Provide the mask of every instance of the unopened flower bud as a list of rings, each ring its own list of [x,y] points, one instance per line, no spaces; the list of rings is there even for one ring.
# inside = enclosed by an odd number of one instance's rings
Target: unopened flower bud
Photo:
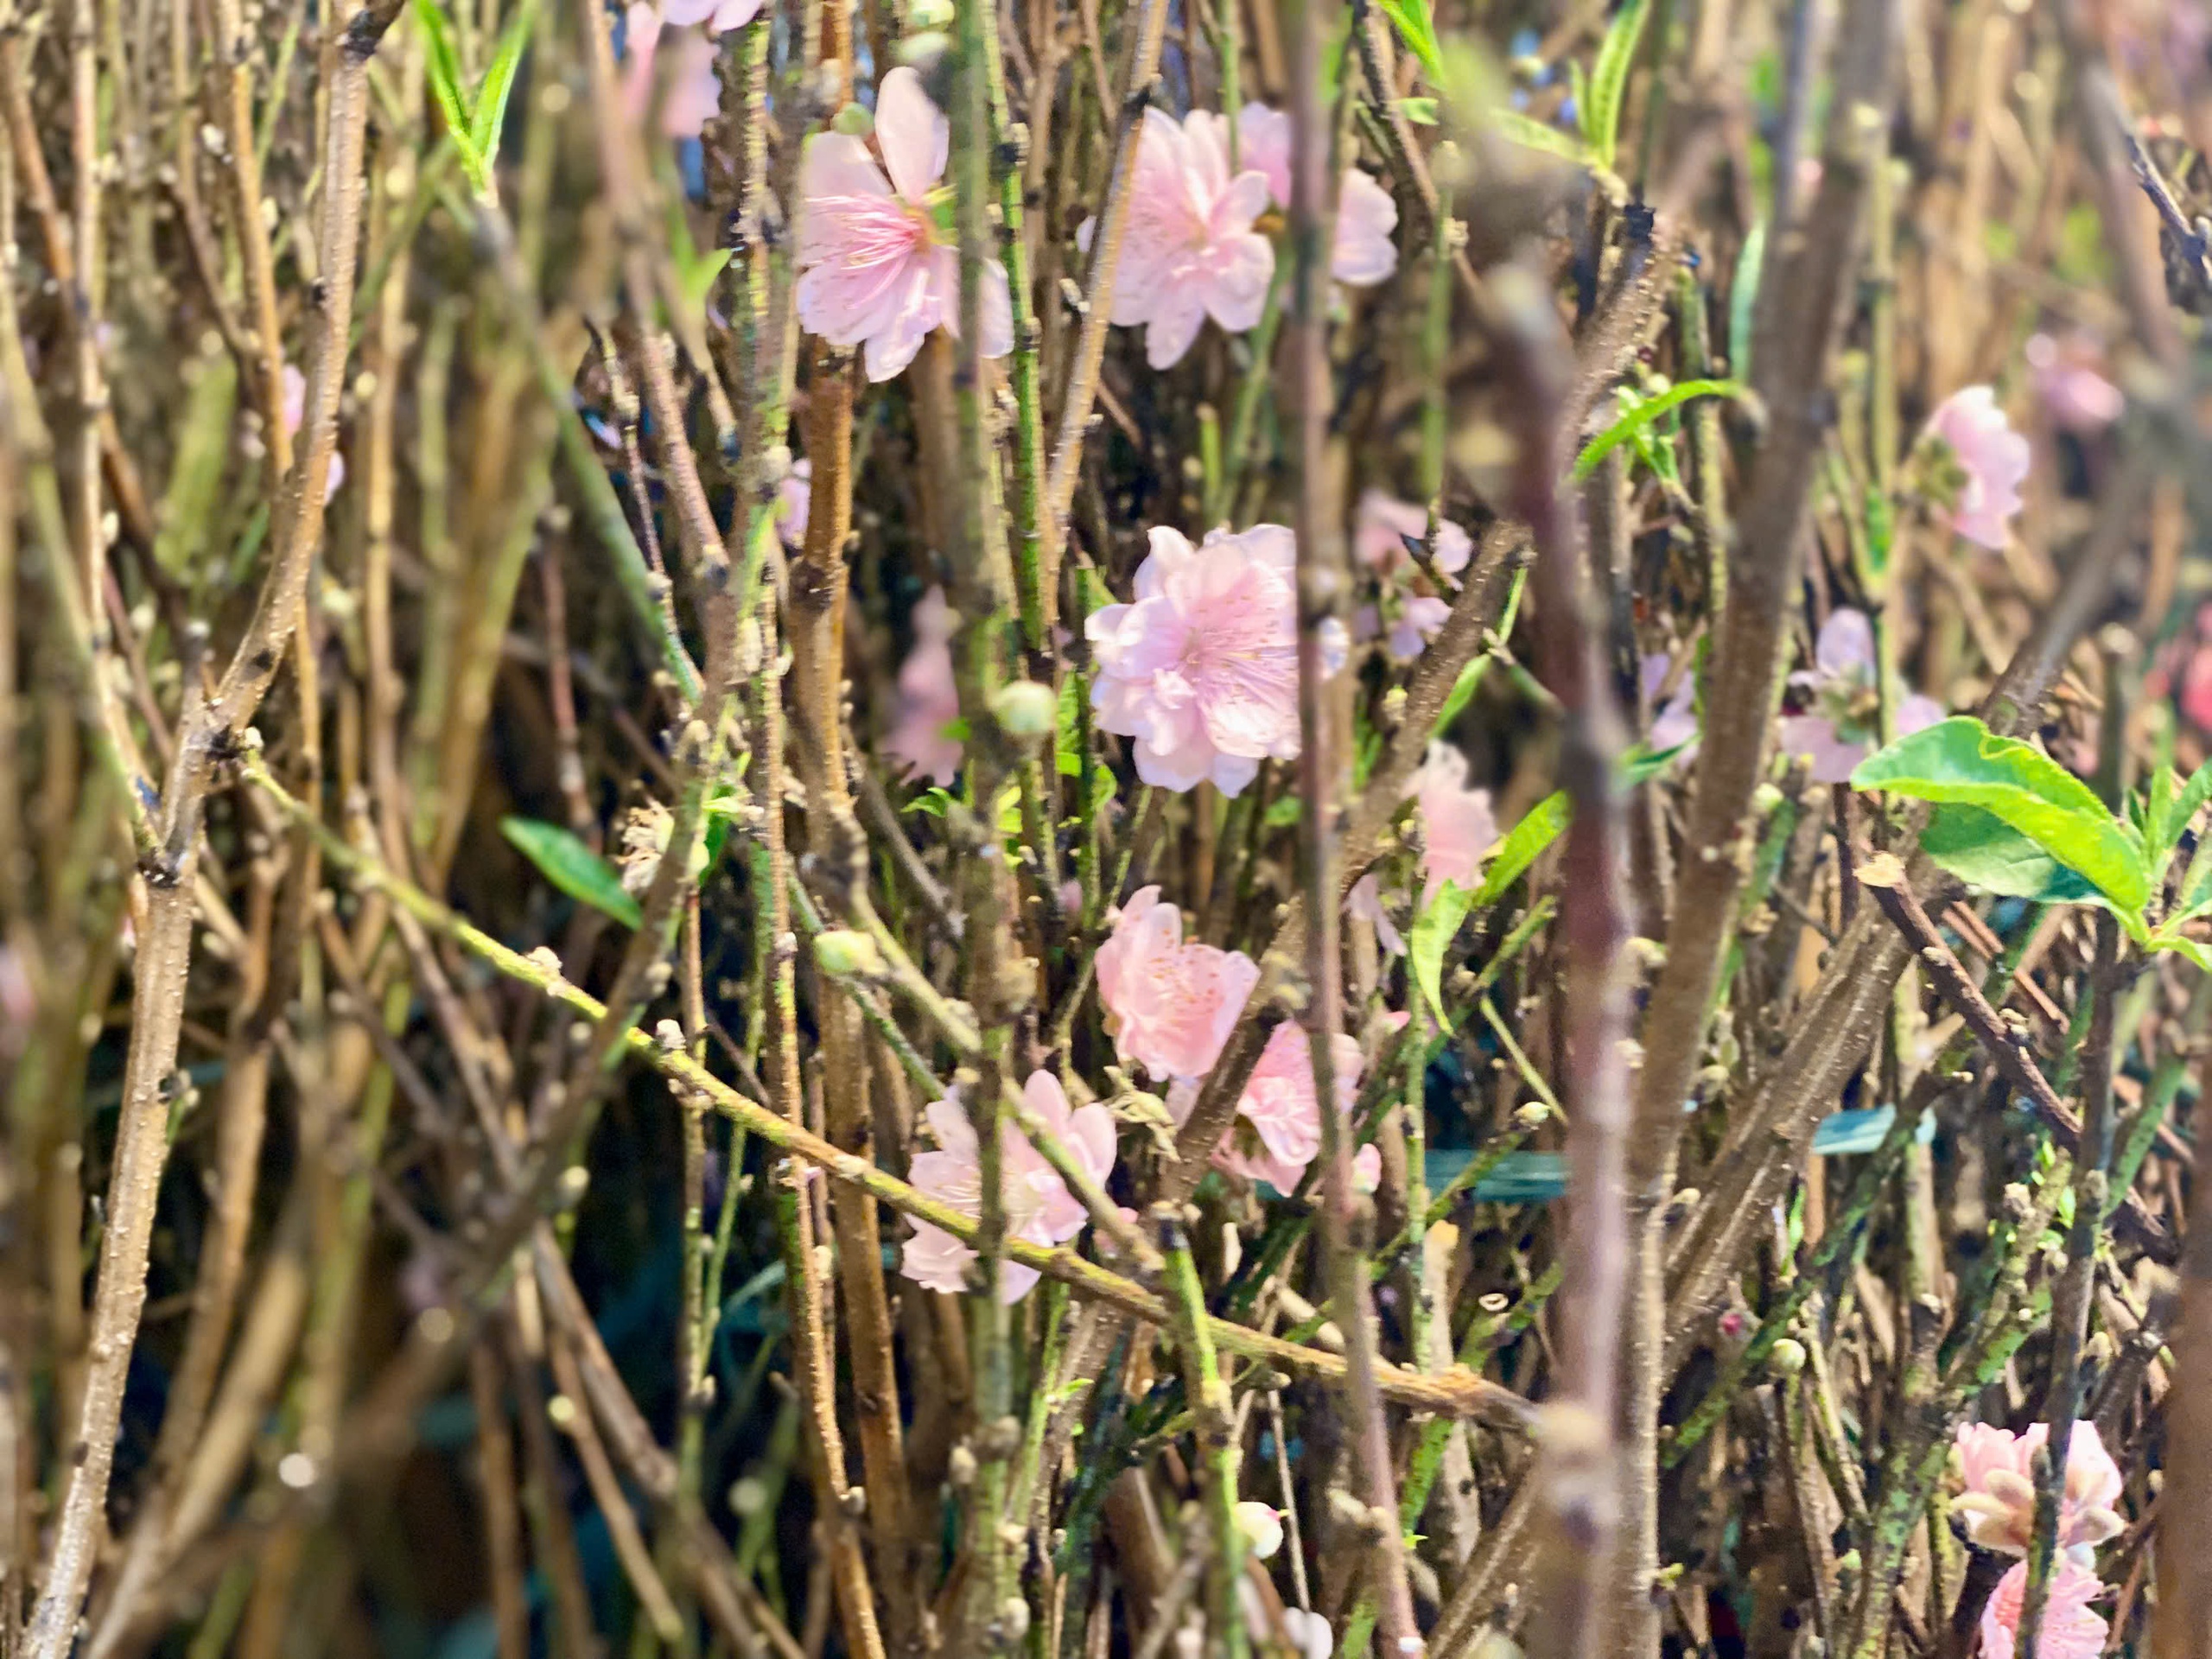
[[[823,971],[836,976],[869,976],[883,971],[883,959],[875,940],[866,933],[847,929],[832,929],[819,934],[813,942],[816,961]]]
[[[1808,1357],[1802,1344],[1795,1338],[1784,1337],[1776,1342],[1770,1352],[1770,1363],[1777,1375],[1791,1377],[1803,1370]]]
[[[1051,688],[1033,681],[1023,680],[1011,683],[1000,690],[992,701],[992,714],[1004,733],[1016,739],[1039,739],[1052,734],[1057,720],[1057,699]]]

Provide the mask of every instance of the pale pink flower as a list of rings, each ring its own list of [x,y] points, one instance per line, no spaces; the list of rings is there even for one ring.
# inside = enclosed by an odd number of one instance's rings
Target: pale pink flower
[[[1363,490],[1355,509],[1353,547],[1357,558],[1386,577],[1414,568],[1407,543],[1421,543],[1427,533],[1427,509],[1421,505],[1396,499],[1376,488]],[[1445,575],[1456,575],[1466,567],[1473,553],[1471,539],[1465,529],[1450,519],[1440,517],[1432,562]]]
[[[1237,1116],[1217,1155],[1217,1161],[1232,1174],[1266,1182],[1285,1195],[1294,1192],[1320,1147],[1322,1133],[1308,1034],[1295,1020],[1286,1020],[1274,1029],[1238,1102]],[[1357,1041],[1340,1032],[1332,1038],[1337,1109],[1348,1116],[1357,1101],[1363,1058]]]
[[[720,88],[715,72],[715,49],[706,35],[688,31],[677,38],[671,50],[667,86],[660,109],[658,128],[664,138],[694,138],[719,109]],[[666,24],[697,22],[697,16],[678,16],[677,6],[658,10],[646,0],[636,0],[625,12],[623,99],[631,121],[642,122],[651,104],[661,37]],[[750,11],[758,10],[759,0],[739,0]]]
[[[2062,1555],[2054,1564],[2044,1613],[2038,1634],[2037,1652],[2045,1659],[2100,1659],[2108,1632],[2108,1624],[2088,1605],[2106,1591],[2095,1573]],[[1985,1606],[1980,1623],[1981,1659],[2013,1659],[2027,1585],[2027,1562],[2017,1562],[1999,1581]]]
[[[1284,1630],[1302,1659],[1330,1659],[1334,1651],[1332,1629],[1327,1618],[1319,1612],[1287,1607],[1281,1615]]]
[[[282,411],[288,435],[296,439],[304,422],[307,383],[303,372],[288,362],[282,370],[283,406]],[[341,486],[346,478],[346,465],[343,454],[334,447],[328,461],[323,500],[326,507]]]
[[[2088,436],[2101,430],[2119,417],[2125,409],[2125,394],[2100,371],[2105,354],[2090,337],[2075,333],[2060,340],[2040,332],[2028,340],[2024,350],[2038,393],[2054,423],[2065,429]]]
[[[1411,783],[1422,836],[1422,859],[1425,879],[1424,902],[1435,895],[1447,880],[1469,891],[1479,886],[1481,868],[1500,838],[1488,790],[1468,788],[1466,758],[1459,751],[1443,743],[1434,743]]]
[[[1091,696],[1102,730],[1135,738],[1137,775],[1147,784],[1180,791],[1210,779],[1225,795],[1235,796],[1253,779],[1262,759],[1294,760],[1300,752],[1294,537],[1284,526],[1262,524],[1236,535],[1217,530],[1195,549],[1179,531],[1159,526],[1150,531],[1151,553],[1135,573],[1134,602],[1103,607],[1085,625],[1100,669]],[[1325,642],[1327,671],[1341,666],[1344,648],[1340,628]]]
[[[963,756],[963,743],[946,731],[960,716],[950,647],[952,617],[941,588],[932,588],[913,608],[914,643],[898,672],[898,717],[884,741],[885,752],[902,761],[909,776],[928,776],[939,785],[949,785],[957,774]]]
[[[1075,1238],[1089,1218],[1085,1207],[1014,1123],[1001,1118],[1001,1180],[1010,1236],[1049,1249]],[[913,1160],[910,1177],[915,1188],[972,1219],[980,1215],[979,1142],[965,1110],[955,1097],[931,1103],[924,1115],[938,1141],[938,1150],[918,1154]],[[1102,1185],[1113,1169],[1116,1135],[1111,1111],[1096,1103],[1071,1110],[1059,1082],[1050,1071],[1033,1071],[1023,1089],[1023,1101],[1091,1177]],[[966,1288],[966,1271],[976,1254],[954,1235],[918,1220],[902,1250],[901,1272],[929,1289],[956,1294]],[[1008,1260],[1001,1268],[1001,1300],[1010,1305],[1023,1297],[1040,1276],[1036,1269]]]
[[[2019,1434],[1983,1424],[1963,1425],[1956,1434],[1955,1447],[1966,1490],[1952,1504],[1964,1515],[1969,1540],[1980,1547],[2008,1554],[2024,1554],[2031,1540],[2036,1514],[2034,1459],[2048,1440],[2048,1425],[2038,1421]],[[2124,1486],[2120,1469],[2104,1447],[2094,1423],[2085,1421],[2075,1424],[2069,1440],[2059,1522],[2059,1546],[2083,1555],[2122,1529],[2116,1507]]]
[[[811,460],[802,458],[793,462],[787,474],[778,485],[775,517],[780,537],[786,548],[796,552],[804,546],[810,511]],[[937,600],[941,611],[944,601],[939,592]]]
[[[1665,652],[1644,655],[1638,664],[1642,694],[1646,702],[1655,704],[1647,741],[1653,753],[1681,750],[1680,759],[1686,761],[1696,753],[1700,728],[1694,706],[1695,678],[1686,664],[1677,678],[1674,691],[1662,705],[1657,702],[1675,667],[1675,658]]]
[[[661,15],[666,22],[679,25],[704,24],[709,34],[720,35],[752,22],[760,10],[762,0],[662,0]]]
[[[1929,423],[1929,432],[1948,447],[1962,477],[1944,516],[1957,534],[1993,550],[2002,550],[2007,541],[2007,521],[2022,508],[2019,486],[2030,470],[2031,449],[2025,438],[2011,429],[1991,386],[1975,385],[1961,389],[1939,406]]]
[[[1183,940],[1181,913],[1174,905],[1160,903],[1158,886],[1142,887],[1118,911],[1110,936],[1096,953],[1095,969],[1100,998],[1120,1055],[1157,1079],[1196,1080],[1212,1068],[1259,976],[1259,967],[1247,955]]]
[[[1207,111],[1195,111],[1181,124],[1155,108],[1146,109],[1139,139],[1132,195],[1112,300],[1110,321],[1117,326],[1145,327],[1147,361],[1156,370],[1172,366],[1186,353],[1208,315],[1227,333],[1242,334],[1257,324],[1274,276],[1274,252],[1268,238],[1253,229],[1253,221],[1268,204],[1266,177],[1250,166],[1232,176],[1229,171],[1224,123]],[[1078,238],[1088,246],[1088,226]]]
[[[1346,896],[1345,909],[1347,915],[1366,921],[1374,928],[1378,944],[1390,954],[1404,954],[1406,948],[1404,938],[1390,917],[1383,901],[1377,874],[1371,870],[1351,887]]]
[[[1808,711],[1783,719],[1782,747],[1786,758],[1808,758],[1812,782],[1847,784],[1856,766],[1872,752],[1878,733],[1878,702],[1874,639],[1869,619],[1856,608],[1839,607],[1826,620],[1816,639],[1815,668],[1791,674],[1789,684],[1810,696]],[[1896,714],[1897,734],[1905,736],[1945,718],[1942,707],[1926,696],[1913,695],[1900,701]]]
[[[1387,279],[1395,270],[1396,252],[1393,238],[1399,218],[1394,199],[1376,180],[1357,168],[1346,168],[1340,184],[1332,269],[1333,279],[1348,286],[1369,286]],[[1238,137],[1241,164],[1263,172],[1274,205],[1287,213],[1291,203],[1292,126],[1287,115],[1255,102],[1245,104],[1240,114]]]
[[[950,124],[925,92],[917,72],[902,65],[883,75],[878,94],[874,130],[881,165],[858,136],[824,132],[809,138],[801,168],[802,213],[798,252],[801,272],[796,294],[800,321],[808,330],[839,346],[865,346],[864,363],[870,381],[886,381],[904,371],[934,327],[957,334],[960,306],[959,257],[954,242],[939,230],[932,203],[947,162]],[[1004,267],[994,259],[986,269],[982,351],[988,357],[1003,356],[1013,347],[1010,298]]]

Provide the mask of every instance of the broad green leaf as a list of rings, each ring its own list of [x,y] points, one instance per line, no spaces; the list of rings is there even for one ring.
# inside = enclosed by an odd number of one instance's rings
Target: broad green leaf
[[[1854,787],[1935,802],[1979,806],[2036,842],[2055,860],[2089,879],[2126,918],[2139,921],[2152,886],[2139,835],[2113,818],[2089,787],[2030,744],[1994,734],[1978,719],[1958,715],[1910,734],[1861,763],[1851,779]]]
[[[2199,941],[2178,935],[2169,935],[2163,932],[2152,937],[2153,948],[2180,955],[2208,973],[2212,973],[2212,948]]]
[[[1592,159],[1587,146],[1581,139],[1511,109],[1498,107],[1489,111],[1488,118],[1500,137],[1522,147],[1549,154],[1580,166],[1588,166]]]
[[[1441,998],[1440,978],[1443,955],[1469,913],[1474,894],[1448,879],[1414,918],[1408,939],[1408,963],[1413,977],[1440,1023],[1451,1023]]]
[[[944,817],[953,799],[949,791],[941,786],[931,785],[907,804],[903,810],[941,818]]]
[[[1375,0],[1377,7],[1394,24],[1402,38],[1421,63],[1432,85],[1441,86],[1444,80],[1440,49],[1427,0]]]
[[[501,832],[553,885],[566,894],[634,929],[643,923],[639,902],[623,886],[616,868],[564,828],[539,821],[509,816],[500,821]]]
[[[535,24],[536,0],[524,0],[503,34],[494,56],[474,97],[469,137],[485,166],[486,175],[498,152],[509,98],[523,52],[529,42]]]
[[[1650,0],[1630,0],[1613,18],[1598,54],[1583,113],[1586,134],[1600,164],[1611,168],[1617,151],[1618,125],[1627,84],[1650,7]]]
[[[2036,842],[1980,807],[1955,803],[1936,807],[1922,836],[1921,847],[1936,864],[1971,887],[1994,894],[2051,903],[2096,902],[2101,898],[2093,884],[2047,854]]]
[[[1481,887],[1474,895],[1470,907],[1483,907],[1495,903],[1564,830],[1570,816],[1569,800],[1564,791],[1556,791],[1538,803],[1516,825],[1493,852]]]
[[[1697,397],[1709,396],[1735,397],[1742,396],[1745,388],[1735,380],[1700,378],[1681,382],[1650,397],[1638,400],[1586,444],[1573,467],[1573,477],[1578,481],[1587,480],[1607,454],[1624,441],[1642,435],[1662,416]]]

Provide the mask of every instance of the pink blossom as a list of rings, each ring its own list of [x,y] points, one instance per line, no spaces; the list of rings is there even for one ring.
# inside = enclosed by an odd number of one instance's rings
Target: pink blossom
[[[1099,994],[1120,1055],[1158,1079],[1196,1080],[1212,1068],[1259,976],[1258,965],[1244,954],[1183,940],[1181,915],[1175,906],[1160,902],[1157,885],[1140,889],[1117,912],[1110,936],[1096,954],[1095,969]]]
[[[1387,279],[1395,270],[1396,252],[1393,238],[1399,217],[1394,199],[1376,180],[1357,168],[1346,168],[1340,185],[1331,273],[1336,281],[1349,286],[1369,286]],[[1288,116],[1255,102],[1243,105],[1239,121],[1240,160],[1265,174],[1274,205],[1287,213],[1291,201],[1292,128]]]
[[[1284,526],[1262,524],[1236,535],[1216,530],[1195,550],[1180,532],[1161,526],[1150,531],[1151,553],[1135,573],[1134,603],[1106,607],[1090,616],[1085,626],[1100,668],[1091,696],[1103,730],[1136,738],[1136,772],[1144,783],[1181,792],[1209,779],[1226,795],[1236,796],[1251,781],[1262,758],[1293,759],[1300,753],[1294,537]],[[1329,671],[1342,664],[1340,631],[1326,643]]]
[[[1294,1192],[1321,1147],[1322,1134],[1308,1034],[1295,1020],[1286,1020],[1273,1030],[1238,1103],[1237,1117],[1217,1159],[1231,1173],[1266,1182],[1284,1194]],[[1333,1082],[1338,1113],[1349,1115],[1357,1101],[1363,1058],[1357,1041],[1341,1033],[1332,1035]]]
[[[1446,744],[1434,743],[1412,783],[1422,836],[1422,861],[1425,877],[1424,902],[1435,895],[1447,880],[1469,891],[1479,885],[1481,867],[1500,838],[1488,790],[1467,788],[1465,757]]]
[[[703,23],[709,34],[720,35],[752,22],[760,10],[762,0],[662,0],[661,15],[666,22],[679,25]]]
[[[307,386],[305,374],[289,362],[282,369],[283,397],[283,416],[287,435],[296,439],[303,426]],[[323,500],[326,507],[341,486],[346,478],[346,465],[343,454],[334,447],[327,466]]]
[[[1945,516],[1956,533],[1992,550],[2002,550],[2007,541],[2007,521],[2022,508],[2019,486],[2030,469],[2031,452],[2026,438],[2012,430],[1989,385],[1961,388],[1940,405],[1929,423],[1929,432],[1948,446],[1962,476]]]
[[[957,774],[963,753],[961,741],[946,731],[960,716],[950,648],[953,619],[941,588],[932,588],[913,608],[914,642],[898,674],[898,716],[884,743],[885,751],[903,762],[909,775],[926,776],[940,785],[949,785]]]
[[[668,85],[660,109],[658,127],[662,137],[674,139],[694,138],[719,109],[720,86],[715,73],[715,49],[706,35],[688,31],[677,38],[671,54]],[[697,21],[697,16],[677,16],[677,6],[664,11],[642,0],[636,0],[625,13],[625,66],[623,99],[632,121],[642,122],[651,103],[660,38],[665,24]],[[740,5],[756,11],[760,0],[738,0]]]
[[[2023,353],[2032,372],[2037,390],[2056,425],[2086,436],[2102,430],[2125,410],[2125,394],[2099,370],[2104,358],[2101,349],[2088,336],[2075,333],[2060,340],[2041,333],[2029,339]]]
[[[1363,490],[1354,512],[1353,551],[1362,562],[1385,576],[1398,575],[1414,568],[1407,543],[1421,543],[1427,535],[1428,513],[1426,506],[1395,498],[1379,489]],[[1454,575],[1465,568],[1472,556],[1472,541],[1464,528],[1440,515],[1432,562],[1440,572]]]
[[[811,460],[802,458],[793,462],[786,476],[778,484],[775,517],[780,537],[786,548],[795,552],[803,548],[810,512]],[[937,597],[941,610],[943,603],[941,591]]]
[[[2021,1434],[1980,1423],[1961,1426],[1955,1442],[1966,1489],[1952,1507],[1964,1515],[1969,1540],[1980,1547],[2010,1554],[2024,1554],[2031,1540],[2036,1508],[2034,1463],[2048,1439],[2048,1425],[2038,1421]],[[2060,1515],[2059,1545],[2083,1554],[2122,1529],[2115,1507],[2122,1492],[2122,1475],[2104,1446],[2094,1422],[2076,1422],[2070,1435]]]
[[[2088,1605],[2106,1590],[2094,1572],[2063,1556],[2054,1563],[2044,1613],[2038,1634],[2037,1652],[2046,1659],[2100,1659],[2108,1632],[2107,1622]],[[2027,1586],[2027,1562],[2017,1562],[1999,1581],[1985,1606],[1980,1623],[1982,1659],[2013,1659]]]
[[[802,214],[798,253],[801,273],[796,294],[800,321],[808,330],[840,346],[865,346],[864,363],[870,381],[887,381],[904,370],[934,327],[957,333],[960,279],[957,249],[940,230],[931,209],[948,156],[949,123],[928,97],[915,70],[901,66],[884,74],[879,90],[874,131],[882,166],[859,137],[830,131],[809,138],[801,168]],[[994,259],[986,270],[982,353],[1002,357],[1013,346],[1010,300],[1004,268]]]
[[[1694,707],[1695,679],[1686,664],[1677,678],[1674,691],[1663,704],[1655,707],[1647,740],[1650,750],[1656,754],[1679,749],[1685,761],[1695,754],[1700,728]],[[1646,702],[1655,704],[1666,687],[1669,675],[1675,671],[1675,658],[1667,652],[1643,655],[1638,666],[1642,694]]]
[[[1831,612],[1816,639],[1815,669],[1793,673],[1789,683],[1811,698],[1807,712],[1784,718],[1782,723],[1782,747],[1786,757],[1809,759],[1812,782],[1847,784],[1856,766],[1872,753],[1878,733],[1878,704],[1874,642],[1870,621],[1862,612],[1844,606]],[[1926,696],[1914,695],[1902,699],[1896,712],[1896,734],[1904,736],[1945,718],[1942,707]]]
[[[1371,870],[1353,885],[1346,895],[1345,912],[1353,918],[1367,921],[1374,929],[1378,944],[1390,954],[1405,954],[1406,941],[1386,909],[1376,874]]]
[[[1047,1248],[1065,1243],[1080,1232],[1089,1217],[1085,1207],[1016,1126],[1002,1118],[1000,1126],[1003,1192],[1010,1236]],[[917,1189],[970,1218],[980,1216],[979,1143],[967,1114],[956,1097],[931,1103],[925,1115],[939,1149],[918,1154],[912,1160],[911,1180]],[[1023,1088],[1024,1103],[1094,1179],[1103,1184],[1116,1161],[1116,1131],[1109,1109],[1096,1103],[1071,1110],[1061,1085],[1049,1071],[1033,1071]],[[966,1288],[966,1270],[976,1255],[963,1242],[935,1225],[917,1221],[902,1250],[901,1272],[929,1289],[955,1294]],[[1023,1297],[1040,1276],[1036,1269],[1008,1260],[1001,1268],[1001,1300],[1010,1305]]]
[[[1109,316],[1116,326],[1145,327],[1147,361],[1156,370],[1171,366],[1185,355],[1209,314],[1226,333],[1244,333],[1257,324],[1273,278],[1275,256],[1270,241],[1251,227],[1268,200],[1266,177],[1249,166],[1232,176],[1228,166],[1225,124],[1207,111],[1195,111],[1181,124],[1157,109],[1147,108],[1139,140],[1132,194]]]

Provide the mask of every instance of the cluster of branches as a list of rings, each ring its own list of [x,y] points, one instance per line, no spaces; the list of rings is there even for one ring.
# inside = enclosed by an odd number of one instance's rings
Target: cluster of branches
[[[331,7],[0,1],[0,1655],[412,1650],[481,1611],[496,1653],[896,1654],[1969,1652],[2001,1568],[1948,1512],[1947,1456],[1960,1425],[2094,1422],[2126,1478],[2106,1611],[2115,1647],[2212,1655],[2212,1238],[2187,1213],[2208,993],[2189,918],[2200,792],[2173,790],[2194,643],[2192,346],[2212,267],[2189,203],[2212,182],[2203,71],[2075,8],[1632,0],[1611,17],[1478,3],[774,4],[714,37],[719,107],[695,143],[664,141],[650,10],[483,0]],[[2133,906],[1920,847],[1926,810],[1811,779],[1774,739],[1789,671],[1839,610],[1872,617],[1877,736],[1910,685],[2090,770],[2118,834],[2176,855]],[[1150,527],[1295,530],[1299,745],[1235,795],[1154,785],[1093,709],[1089,615],[1129,594]],[[950,124],[938,239],[959,269],[956,315],[891,383],[798,322],[807,143],[858,133],[892,65],[916,68]],[[1113,323],[1148,114],[1236,110],[1249,95],[1287,111],[1291,175],[1266,311],[1160,371]],[[2023,341],[2038,329],[2096,353],[2126,412],[2083,430],[2037,417],[2031,507],[2000,556],[1953,539],[1917,424],[1968,381],[2035,404]],[[1125,1063],[1097,968],[1119,905],[1151,886],[1261,971],[1210,1070],[1173,1094]],[[1421,897],[1405,955],[1352,892],[1424,855],[1415,793],[1436,744],[1459,753],[1512,823],[1480,887]],[[1364,490],[1417,499],[1406,556],[1446,613],[1412,658],[1328,649],[1366,594],[1346,533]],[[1219,1166],[1273,1031],[1306,1031],[1320,1146],[1292,1192]],[[957,781],[924,789],[887,746],[925,589],[947,593]],[[1397,272],[1370,289],[1331,283],[1336,196],[1351,166],[1394,200]],[[1103,1179],[1025,1098],[1034,1072],[1116,1115],[1118,1155]],[[2018,1644],[2036,1649],[2060,1538],[2064,1460],[2042,1460]],[[917,1225],[973,1251],[963,1294],[899,1272]],[[1090,1219],[1068,1243],[1022,1235],[1032,1166]],[[1694,689],[1695,751],[1656,748],[1657,658]],[[970,1132],[972,1195],[923,1179],[949,1100]],[[988,356],[991,262],[1009,281],[1013,348]]]

